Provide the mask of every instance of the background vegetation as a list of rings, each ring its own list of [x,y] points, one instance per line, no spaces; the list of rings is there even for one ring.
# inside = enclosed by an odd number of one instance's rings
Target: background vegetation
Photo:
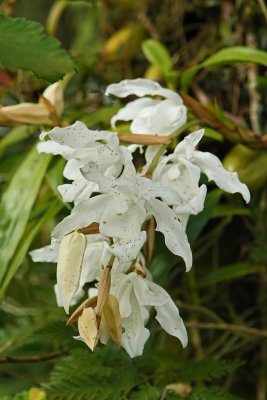
[[[176,300],[189,331],[189,344],[186,350],[181,350],[179,343],[150,323],[152,333],[143,356],[132,360],[121,350],[111,345],[97,349],[93,354],[82,344],[73,340],[75,328],[65,326],[65,315],[56,305],[53,289],[56,277],[54,264],[32,263],[27,251],[48,244],[50,233],[56,222],[69,212],[69,205],[62,203],[56,189],[61,182],[64,163],[60,158],[37,154],[35,147],[40,130],[50,128],[45,125],[1,122],[0,135],[0,180],[1,194],[0,217],[0,399],[138,400],[176,399],[201,400],[231,399],[262,400],[267,399],[267,240],[267,177],[266,100],[267,76],[266,31],[267,9],[264,0],[191,0],[57,0],[5,0],[0,2],[0,101],[3,107],[27,102],[36,103],[47,85],[63,78],[65,108],[60,120],[50,123],[68,125],[79,118],[90,127],[109,129],[110,118],[120,107],[119,101],[103,96],[107,84],[127,78],[145,77],[158,80],[164,85],[183,93],[184,101],[189,110],[190,131],[202,125],[207,129],[202,149],[212,151],[222,159],[228,169],[238,171],[241,180],[248,185],[252,193],[252,202],[246,207],[239,196],[225,196],[211,185],[204,212],[190,220],[188,229],[194,256],[194,268],[186,275],[176,257],[166,251],[159,236],[150,268],[156,282],[162,284]]]

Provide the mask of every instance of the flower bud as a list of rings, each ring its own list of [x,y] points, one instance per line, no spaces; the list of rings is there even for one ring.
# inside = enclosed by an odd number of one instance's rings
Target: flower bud
[[[81,233],[75,231],[64,237],[60,245],[58,258],[57,273],[57,279],[60,295],[65,310],[68,314],[70,305],[72,298],[78,289],[79,285],[81,270],[83,259],[84,254],[86,246],[86,237]]]
[[[99,339],[99,335],[98,326],[97,320],[95,312],[90,306],[89,308],[85,308],[82,313],[78,320],[78,327],[79,333],[81,337],[88,347],[93,351],[97,344]]]
[[[119,309],[119,305],[118,301],[116,297],[112,295],[109,295],[102,309],[101,316],[101,320],[103,324],[106,333],[113,341],[113,342],[119,346],[121,346],[122,327],[121,324],[121,317]]]

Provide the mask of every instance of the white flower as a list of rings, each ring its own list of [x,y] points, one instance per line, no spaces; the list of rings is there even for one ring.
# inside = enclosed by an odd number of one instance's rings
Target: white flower
[[[111,118],[111,126],[114,128],[118,120],[125,121],[132,121],[130,128],[132,133],[141,134],[153,134],[165,136],[174,132],[186,122],[187,115],[187,111],[180,96],[172,90],[163,88],[156,82],[151,80],[138,78],[131,80],[124,80],[116,84],[112,84],[107,87],[106,95],[112,94],[118,97],[126,97],[130,95],[135,95],[139,97],[148,96],[157,96],[157,98],[146,97],[129,102],[126,106],[119,110],[117,114]],[[158,98],[159,96],[164,98],[163,100]]]
[[[127,274],[116,274],[112,276],[111,293],[118,299],[123,331],[122,338],[122,345],[130,356],[134,357],[142,354],[144,346],[149,336],[149,331],[145,326],[149,317],[149,310],[152,306],[156,312],[156,319],[165,331],[171,335],[177,337],[181,342],[184,348],[187,344],[187,333],[183,322],[176,306],[166,291],[158,285],[148,280],[141,277],[134,272]]]
[[[164,186],[159,182],[152,181],[146,178],[138,176],[132,161],[132,155],[126,148],[122,148],[123,161],[124,167],[122,174],[117,179],[105,176],[101,173],[96,171],[96,167],[90,165],[82,170],[84,175],[88,180],[97,182],[101,194],[90,199],[79,202],[72,211],[71,215],[65,218],[53,231],[52,235],[59,239],[73,230],[88,226],[94,222],[99,223],[99,230],[102,235],[114,238],[114,243],[111,247],[110,251],[123,262],[134,260],[137,256],[146,239],[146,233],[142,227],[147,218],[153,215],[157,223],[157,230],[164,234],[166,246],[175,254],[181,256],[184,260],[188,271],[192,266],[192,255],[185,231],[169,204],[180,204],[180,196],[173,190]]]
[[[203,129],[187,135],[185,139],[178,144],[173,154],[163,157],[156,168],[153,174],[153,179],[160,182],[168,187],[172,187],[180,196],[182,200],[181,204],[174,207],[176,213],[181,221],[186,224],[189,215],[198,214],[203,208],[207,189],[205,185],[199,186],[199,182],[201,171],[207,176],[209,180],[213,180],[219,188],[230,193],[241,193],[245,201],[249,202],[250,198],[250,194],[246,185],[240,182],[237,173],[232,173],[225,170],[220,160],[214,155],[208,152],[202,152],[195,149],[204,134],[204,129]]]
[[[83,287],[85,283],[92,282],[99,279],[100,272],[102,267],[107,265],[111,255],[109,251],[109,240],[101,235],[99,234],[86,235],[86,247],[81,266],[77,265],[73,265],[73,270],[81,268],[78,284],[78,288],[72,297],[70,304],[73,305],[79,301],[84,294]],[[58,262],[59,248],[60,248],[61,240],[52,238],[51,244],[42,248],[34,250],[29,253],[35,262]],[[58,276],[56,288],[55,289],[58,305],[61,306],[66,302],[61,293],[59,293],[58,287],[66,278],[64,273]],[[76,283],[72,282],[75,288]],[[65,271],[66,275],[69,271]]]
[[[103,131],[95,131],[89,130],[83,122],[77,121],[72,125],[65,128],[55,128],[48,132],[44,132],[40,136],[41,141],[48,135],[51,140],[40,142],[37,147],[40,152],[55,154],[59,154],[68,161],[64,169],[63,175],[74,183],[70,184],[65,184],[57,187],[65,202],[73,201],[75,202],[89,198],[93,191],[97,190],[97,186],[95,183],[86,181],[79,170],[89,162],[95,163],[98,167],[100,171],[109,176],[118,176],[121,171],[122,167],[119,142],[117,135],[114,133]]]

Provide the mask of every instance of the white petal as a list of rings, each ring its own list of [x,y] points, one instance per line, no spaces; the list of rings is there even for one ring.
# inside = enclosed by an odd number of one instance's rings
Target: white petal
[[[158,306],[162,305],[167,301],[169,296],[168,296],[167,292],[159,290],[160,287],[152,282],[145,279],[141,277],[134,273],[131,273],[135,275],[133,275],[134,289],[135,293],[140,305],[147,306]]]
[[[126,263],[130,261],[135,260],[146,240],[147,236],[145,231],[141,231],[139,236],[135,237],[128,241],[122,240],[117,243],[112,245],[110,249],[110,252],[118,258],[122,263]]]
[[[61,155],[64,157],[72,157],[73,155],[73,150],[71,147],[59,144],[51,140],[50,140],[43,142],[39,142],[37,145],[37,149],[39,153],[46,153],[56,155],[60,154]]]
[[[156,134],[165,136],[171,134],[180,127],[185,124],[187,117],[187,110],[185,106],[178,105],[170,100],[163,100],[156,105],[144,108],[136,117],[133,121],[131,125],[131,131],[134,133],[139,133]]]
[[[175,213],[179,216],[180,215],[196,215],[202,211],[204,207],[205,198],[206,198],[207,189],[206,185],[203,184],[199,189],[196,194],[196,195],[191,198],[191,200],[184,204],[176,207],[174,209]]]
[[[62,241],[52,238],[51,243],[50,245],[34,250],[30,252],[29,253],[32,258],[33,262],[51,262],[56,263],[58,259],[58,254],[60,243]]]
[[[96,234],[98,235],[86,235],[87,242],[86,251],[85,249],[81,274],[79,286],[83,287],[85,283],[91,282],[95,280],[99,280],[101,268],[107,264],[111,254],[108,253],[109,245],[102,235]]]
[[[141,199],[149,200],[153,198],[158,198],[158,197],[162,198],[165,203],[169,204],[180,204],[181,202],[181,198],[176,191],[175,191],[169,187],[163,185],[159,182],[154,181],[143,177],[139,177],[137,178],[138,186],[138,197]]]
[[[183,157],[189,160],[190,160],[194,153],[196,147],[202,138],[204,134],[205,129],[201,129],[197,131],[190,134],[183,139],[176,147],[174,154],[178,156],[179,157]]]
[[[128,80],[127,79],[115,84],[112,84],[108,86],[105,94],[108,95],[112,94],[118,97],[126,97],[133,94],[140,97],[147,95],[159,95],[173,100],[177,102],[178,105],[183,103],[181,98],[178,94],[171,90],[162,88],[158,83],[152,80],[140,78],[136,79]]]
[[[209,180],[214,180],[217,186],[223,190],[230,193],[240,193],[243,197],[247,204],[250,200],[250,194],[247,186],[239,181],[238,175],[235,171],[234,173],[225,170],[220,160],[214,155],[208,152],[204,152],[196,151],[193,156],[193,161],[207,176]]]
[[[179,310],[178,309],[170,297],[169,297],[168,301],[161,306],[155,306],[157,313],[156,318],[164,330],[171,335],[177,337],[182,343],[183,347],[187,347],[188,339],[186,329],[182,320],[179,314]]]
[[[129,121],[134,119],[144,107],[157,104],[160,101],[148,98],[141,98],[143,99],[138,99],[133,101],[129,103],[124,107],[118,111],[118,113],[114,115],[111,119],[111,124],[112,128],[115,128],[117,121]]]
[[[98,191],[98,185],[92,182],[88,182],[83,179],[78,179],[80,180],[76,180],[71,184],[66,184],[58,186],[58,190],[61,195],[64,202],[73,202],[82,201],[86,200],[90,198],[92,193],[96,191]]]
[[[48,134],[51,139],[60,144],[68,146],[72,148],[82,148],[88,144],[88,143],[93,142],[99,140],[109,140],[112,136],[116,136],[116,134],[108,132],[102,131],[93,131],[89,130],[85,124],[79,121],[78,121],[73,124],[67,127],[61,128],[57,127],[46,133],[46,135]],[[43,138],[43,136],[40,137]]]
[[[110,201],[110,195],[100,195],[92,198],[86,201],[82,201],[78,203],[73,209],[71,214],[61,221],[54,229],[52,233],[52,236],[59,239],[73,230],[83,228],[89,225],[94,222],[100,222],[102,215],[104,211],[107,207]]]
[[[142,309],[145,309],[145,307],[141,308],[135,295],[132,290],[130,297],[131,309],[131,313],[128,318],[122,318],[122,326],[124,330],[122,337],[122,345],[130,356],[131,357],[135,357],[142,354],[144,346],[150,334],[149,330],[144,327],[145,320],[147,316],[147,312],[142,312]]]
[[[114,196],[114,201],[107,207],[102,216],[100,223],[100,232],[104,235],[109,237],[113,237],[120,238],[126,241],[131,240],[136,237],[140,234],[141,228],[146,216],[146,212],[142,200],[137,203],[132,202],[127,204],[123,198],[117,197]]]
[[[156,230],[162,232],[165,238],[165,243],[167,247],[172,253],[180,256],[184,259],[187,271],[189,271],[192,265],[192,255],[189,243],[185,232],[183,227],[177,218],[173,210],[161,201],[156,199],[152,199],[146,202],[146,209],[155,217],[157,224]]]

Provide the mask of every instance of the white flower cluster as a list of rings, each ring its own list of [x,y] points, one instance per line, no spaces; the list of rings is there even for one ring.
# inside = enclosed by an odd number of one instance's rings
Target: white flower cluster
[[[195,150],[203,135],[202,129],[185,137],[170,155],[162,155],[151,176],[136,171],[130,146],[121,145],[117,133],[89,130],[83,123],[77,122],[66,128],[55,128],[40,136],[39,151],[62,155],[67,161],[63,175],[72,182],[58,187],[64,201],[74,203],[73,211],[54,228],[51,245],[30,252],[34,261],[58,262],[56,292],[58,304],[64,307],[66,312],[85,295],[84,286],[89,283],[95,287],[89,290],[89,297],[75,310],[68,323],[78,321],[79,337],[93,350],[98,342],[106,343],[109,337],[116,343],[123,346],[131,358],[141,354],[150,332],[146,327],[151,307],[156,310],[156,319],[165,331],[179,339],[184,347],[187,343],[187,332],[176,306],[166,291],[154,283],[146,267],[142,249],[147,240],[147,228],[152,218],[156,223],[156,230],[163,234],[166,246],[172,253],[183,258],[187,271],[192,267],[192,255],[186,232],[186,226],[189,216],[202,211],[207,190],[206,185],[199,183],[201,172],[225,191],[232,193],[240,192],[247,203],[251,199],[247,187],[239,181],[237,174],[226,171],[217,157],[210,153]],[[112,118],[111,123],[113,128],[118,120],[131,121],[131,132],[137,134],[169,135],[185,124],[187,111],[179,95],[172,91],[161,87],[158,83],[143,79],[134,79],[110,85],[106,92],[122,98],[132,94],[142,98],[129,103]],[[142,171],[149,170],[146,165]],[[47,135],[51,140],[44,140]]]

